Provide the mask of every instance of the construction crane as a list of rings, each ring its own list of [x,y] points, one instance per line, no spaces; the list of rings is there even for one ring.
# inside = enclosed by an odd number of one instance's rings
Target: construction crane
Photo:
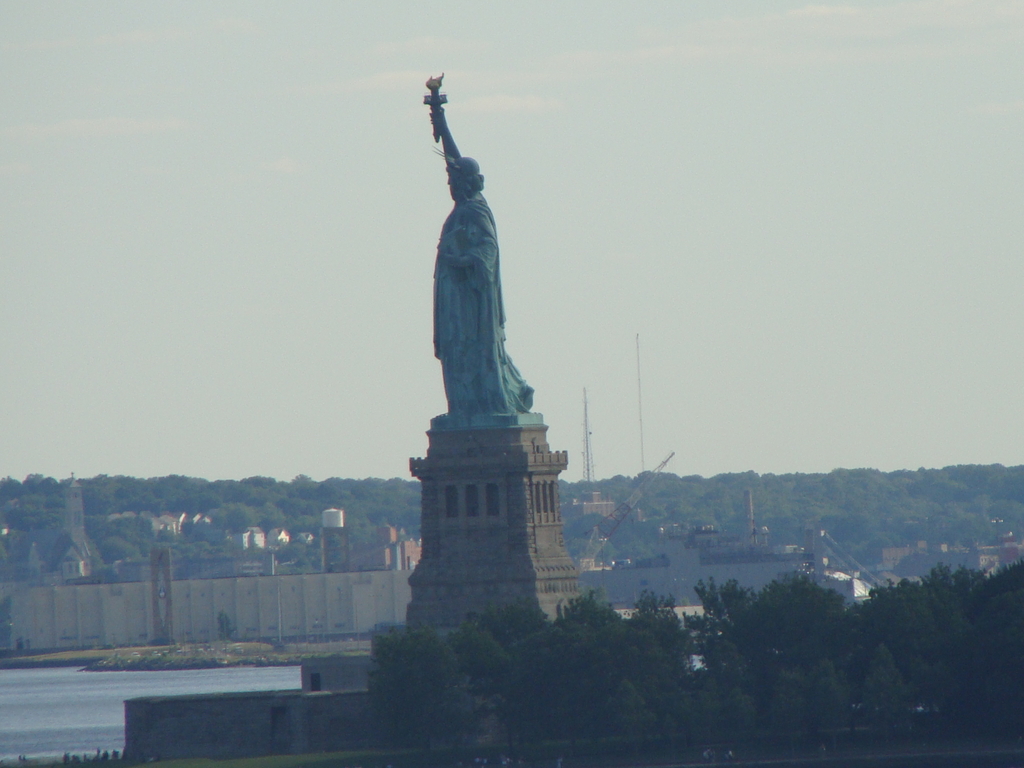
[[[643,474],[638,484],[626,501],[617,506],[613,513],[603,519],[592,529],[586,550],[580,559],[581,570],[592,570],[596,563],[596,558],[607,541],[612,536],[619,526],[629,515],[651,482],[665,467],[674,456],[675,452],[671,452],[653,471]]]

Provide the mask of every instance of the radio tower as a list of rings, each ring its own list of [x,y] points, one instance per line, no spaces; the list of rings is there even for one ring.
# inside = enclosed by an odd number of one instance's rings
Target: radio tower
[[[583,479],[587,482],[594,482],[594,467],[591,438],[591,431],[589,422],[587,389],[583,388],[583,414],[584,450],[583,454],[584,458],[584,475]]]
[[[637,381],[638,401],[638,411],[639,431],[640,447],[641,473],[645,472],[644,439],[642,405],[641,368],[640,359],[640,344],[639,333],[636,333],[636,340]]]

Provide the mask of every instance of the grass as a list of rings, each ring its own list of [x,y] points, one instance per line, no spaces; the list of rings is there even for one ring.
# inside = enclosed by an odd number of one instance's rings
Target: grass
[[[338,768],[344,767],[381,768],[390,764],[393,768],[412,768],[413,766],[446,764],[445,760],[439,760],[439,752],[430,753],[419,751],[397,752],[366,751],[362,752],[346,752],[297,755],[281,755],[223,760],[216,760],[205,758],[183,759],[160,761],[160,768]]]
[[[1006,768],[1024,763],[1024,746],[1019,742],[938,741],[930,742],[908,741],[890,744],[867,742],[821,756],[814,748],[786,749],[769,745],[736,745],[737,759],[732,765],[754,768]],[[164,760],[159,762],[159,768],[387,768],[479,768],[473,758],[486,756],[489,768],[499,768],[497,757],[505,751],[497,746],[425,750],[373,750],[297,755],[283,755],[217,760],[206,758]],[[701,757],[702,746],[671,748],[667,746],[636,750],[623,740],[610,740],[597,743],[580,742],[574,755],[570,744],[553,742],[531,745],[524,750],[519,768],[555,768],[558,757],[564,757],[563,768],[662,768],[707,765]],[[109,768],[134,765],[114,761]],[[48,761],[29,761],[40,766],[51,765]],[[725,747],[717,745],[720,754]],[[718,764],[729,764],[720,758]]]

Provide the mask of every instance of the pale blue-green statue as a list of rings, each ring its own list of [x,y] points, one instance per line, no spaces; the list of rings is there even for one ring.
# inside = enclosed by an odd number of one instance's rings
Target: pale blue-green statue
[[[434,354],[441,362],[449,414],[434,421],[436,426],[457,427],[514,424],[533,420],[519,418],[517,414],[528,414],[532,406],[533,390],[524,380],[505,350],[504,316],[499,266],[499,251],[493,215],[481,193],[484,181],[478,163],[471,158],[461,156],[448,128],[442,106],[448,99],[438,92],[442,82],[440,76],[427,81],[428,93],[424,100],[430,107],[435,140],[442,143],[447,168],[449,189],[455,205],[444,224],[438,246],[434,277]]]

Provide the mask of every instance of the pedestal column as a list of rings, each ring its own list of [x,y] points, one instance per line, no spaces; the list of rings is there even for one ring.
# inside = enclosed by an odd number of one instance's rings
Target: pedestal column
[[[469,613],[482,611],[488,604],[505,604],[525,598],[535,602],[552,618],[560,606],[578,593],[577,569],[565,549],[559,507],[558,474],[567,467],[567,453],[550,450],[546,440],[547,427],[540,423],[522,426],[458,429],[430,429],[427,457],[410,459],[410,472],[422,482],[422,547],[420,561],[410,579],[412,599],[407,612],[407,623],[449,628],[459,625]]]

